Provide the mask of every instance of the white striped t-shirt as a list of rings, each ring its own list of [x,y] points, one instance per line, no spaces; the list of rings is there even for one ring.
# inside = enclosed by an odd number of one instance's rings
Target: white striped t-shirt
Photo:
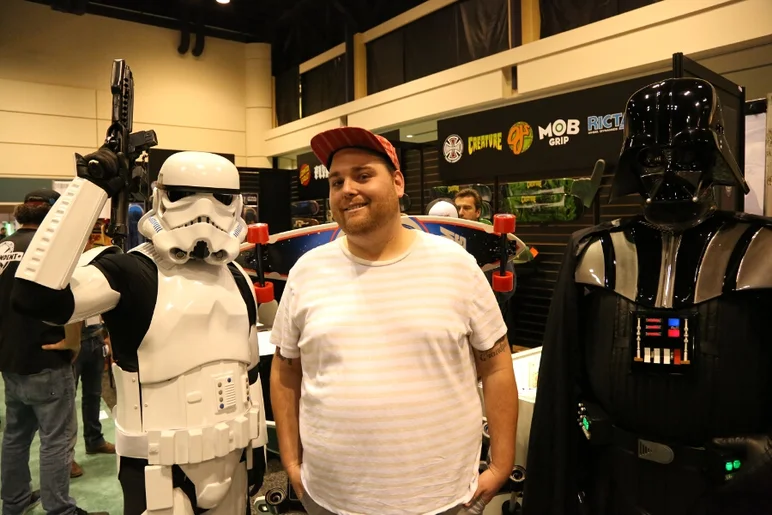
[[[342,238],[306,253],[291,270],[272,329],[272,341],[288,359],[300,357],[303,371],[299,420],[303,457],[301,475],[306,492],[321,506],[342,515],[426,515],[439,513],[471,499],[477,486],[482,414],[472,349],[487,350],[507,332],[491,287],[473,257],[451,240],[417,231],[414,243],[403,256],[389,261],[367,262],[350,254]]]

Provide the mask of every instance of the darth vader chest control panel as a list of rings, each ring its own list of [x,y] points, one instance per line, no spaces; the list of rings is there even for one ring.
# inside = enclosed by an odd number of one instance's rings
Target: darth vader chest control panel
[[[698,355],[697,348],[699,340],[699,334],[698,313],[683,315],[665,311],[641,310],[631,313],[630,343],[632,359],[631,366],[634,371],[643,371],[651,373],[686,373],[692,366],[695,359]]]

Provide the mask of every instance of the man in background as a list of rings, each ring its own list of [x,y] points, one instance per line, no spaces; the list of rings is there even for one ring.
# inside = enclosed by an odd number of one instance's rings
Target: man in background
[[[0,241],[0,365],[5,387],[6,421],[3,437],[0,470],[2,515],[19,515],[28,512],[41,501],[46,512],[64,515],[86,514],[69,495],[70,443],[73,436],[73,419],[75,400],[75,387],[71,365],[79,350],[80,342],[77,331],[71,326],[64,327],[48,325],[17,313],[10,307],[15,274],[22,258],[36,231],[59,196],[54,190],[34,190],[26,195],[23,203],[15,208],[14,217],[21,226],[14,234]],[[37,431],[40,439],[40,491],[32,491],[29,464],[30,446]]]
[[[460,190],[455,196],[454,202],[459,214],[459,218],[479,222],[482,210],[482,199],[479,193],[475,190],[470,188]],[[516,275],[514,266],[510,261],[506,266],[506,270],[513,274],[513,287],[511,291],[507,292],[494,292],[496,299],[505,318],[509,309],[510,300],[513,296],[516,289]],[[491,285],[494,271],[492,270],[485,273],[488,280]]]
[[[482,199],[479,193],[473,189],[469,188],[466,188],[461,190],[455,195],[454,202],[460,218],[473,221],[480,221],[480,218],[482,210]]]
[[[83,436],[86,450],[86,454],[115,454],[115,446],[104,439],[100,418],[102,391],[102,382],[106,357],[112,354],[109,337],[100,315],[88,319],[81,323],[81,349],[74,364],[75,386],[77,392],[78,381],[82,384],[82,399],[81,408],[83,427]],[[83,475],[83,468],[73,459],[70,477],[75,478]],[[84,250],[87,251],[95,247],[93,234]],[[77,436],[73,439],[71,452],[74,458],[74,447],[77,441]],[[77,413],[75,419],[75,432],[77,435]]]

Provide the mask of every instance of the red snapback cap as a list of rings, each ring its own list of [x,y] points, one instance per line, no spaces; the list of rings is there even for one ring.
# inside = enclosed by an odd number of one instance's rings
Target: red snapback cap
[[[365,129],[357,127],[342,127],[322,132],[313,137],[311,141],[311,148],[318,159],[329,169],[334,154],[338,151],[347,148],[360,148],[370,150],[384,155],[396,169],[401,170],[396,149],[388,140]]]

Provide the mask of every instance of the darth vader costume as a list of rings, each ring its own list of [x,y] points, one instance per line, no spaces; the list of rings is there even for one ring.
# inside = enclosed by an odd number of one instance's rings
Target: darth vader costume
[[[644,199],[643,215],[604,224],[574,234],[569,242],[548,317],[530,436],[523,510],[524,515],[684,515],[716,513],[747,514],[772,513],[772,334],[772,219],[716,210],[713,186],[732,186],[750,192],[725,139],[719,95],[710,83],[696,78],[665,79],[633,93],[626,106],[623,145],[612,188],[612,199],[638,192]]]

